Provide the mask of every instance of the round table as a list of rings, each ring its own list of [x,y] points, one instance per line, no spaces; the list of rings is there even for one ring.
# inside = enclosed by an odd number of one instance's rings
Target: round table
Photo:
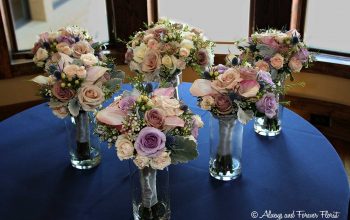
[[[254,133],[252,121],[244,127],[242,177],[232,182],[221,182],[214,179],[208,173],[209,148],[208,127],[206,126],[200,130],[199,141],[199,158],[186,164],[170,166],[170,182],[171,218],[177,220],[256,219],[300,219],[324,219],[331,214],[338,219],[347,220],[349,199],[349,187],[346,174],[341,161],[330,143],[319,131],[299,116],[286,109],[283,115],[283,132],[275,138],[262,137]],[[113,148],[109,149],[102,143],[102,163],[94,169],[82,171],[71,168],[65,140],[66,135],[63,121],[54,116],[46,104],[41,104],[18,114],[0,123],[0,219],[8,220],[25,219],[42,220],[53,219],[64,220],[97,219],[101,220],[110,219],[132,219],[128,162],[118,160]],[[180,87],[180,96],[194,112],[202,116],[204,122],[208,121],[210,115],[196,106],[196,99],[189,94],[190,83],[182,83]]]

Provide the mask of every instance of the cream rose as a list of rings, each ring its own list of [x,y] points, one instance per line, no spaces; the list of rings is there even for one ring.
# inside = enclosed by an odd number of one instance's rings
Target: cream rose
[[[80,60],[82,60],[84,64],[84,65],[89,66],[91,66],[97,63],[98,62],[98,58],[94,55],[90,53],[86,54],[82,54],[80,58]]]
[[[162,170],[166,167],[170,165],[171,163],[170,153],[163,151],[165,152],[160,153],[157,157],[153,158],[150,161],[150,166],[154,169]]]
[[[266,62],[262,60],[260,60],[255,63],[255,67],[259,69],[260,70],[267,72],[269,72],[270,68],[269,69],[269,64]]]
[[[172,58],[168,55],[166,55],[162,57],[162,64],[169,69],[171,69],[173,66]]]
[[[52,41],[56,40],[56,39],[58,36],[57,32],[50,32],[48,35],[49,42],[50,41]]]
[[[292,72],[300,72],[303,66],[302,62],[298,59],[296,57],[292,57],[289,62],[288,65]]]
[[[150,160],[149,158],[145,156],[137,155],[135,159],[133,161],[136,166],[140,169],[142,169],[148,166],[149,166]]]
[[[191,54],[190,53],[189,49],[185,48],[180,48],[179,53],[180,56],[185,57],[187,57]]]
[[[65,42],[62,42],[56,45],[56,47],[57,51],[63,53],[67,55],[71,55],[72,54],[72,50],[69,46],[69,44]]]
[[[270,60],[271,64],[274,68],[278,70],[282,68],[283,67],[284,59],[282,55],[278,53],[274,55]]]
[[[211,96],[204,96],[203,98],[202,96],[202,101],[200,103],[200,107],[205,110],[211,110],[211,108],[214,104],[214,102],[215,102],[213,97]]]
[[[86,71],[84,66],[80,66],[73,64],[71,65],[67,65],[69,66],[64,67],[63,71],[66,75],[68,79],[73,79],[76,75],[79,78],[85,78],[86,76]]]
[[[39,48],[36,53],[34,58],[36,62],[43,61],[47,59],[48,57],[48,51],[42,48]]]
[[[98,86],[90,84],[87,84],[85,85],[79,89],[78,94],[78,98],[83,110],[88,111],[94,111],[99,105],[103,103],[104,99],[105,100],[103,91]]]
[[[147,46],[143,43],[140,44],[140,45],[133,50],[134,55],[133,60],[137,62],[138,63],[142,63],[144,59],[145,54],[147,49]]]
[[[151,73],[153,72],[160,67],[161,63],[160,55],[157,51],[153,50],[147,50],[147,52],[146,52],[142,63],[141,70],[146,73]]]
[[[134,148],[132,142],[128,139],[127,139],[125,135],[119,135],[117,140],[116,141],[115,145],[117,153],[118,158],[121,160],[123,160],[133,158],[134,150]]]
[[[192,40],[193,38],[196,34],[192,32],[183,32],[182,34],[183,38],[188,40]]]
[[[204,125],[204,123],[199,115],[193,115],[192,117],[195,121],[195,122],[199,128],[202,128]]]
[[[189,50],[193,49],[194,48],[194,44],[193,41],[186,39],[182,40],[182,42],[180,43],[180,47],[185,48]]]
[[[89,43],[85,41],[80,41],[76,43],[75,43],[72,48],[73,50],[73,56],[77,58],[81,58],[79,57],[83,54],[93,53],[94,50],[93,49]]]
[[[167,96],[157,96],[152,99],[155,107],[162,109],[165,113],[166,116],[178,116],[182,114],[183,112],[184,111],[180,110],[180,102],[176,99],[171,98]]]

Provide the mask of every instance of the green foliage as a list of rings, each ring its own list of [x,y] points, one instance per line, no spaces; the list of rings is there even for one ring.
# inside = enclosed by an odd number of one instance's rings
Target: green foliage
[[[174,144],[172,144],[169,148],[171,152],[170,156],[172,164],[184,163],[194,159],[198,156],[197,146],[195,141],[185,137],[179,136],[174,136],[175,139]]]

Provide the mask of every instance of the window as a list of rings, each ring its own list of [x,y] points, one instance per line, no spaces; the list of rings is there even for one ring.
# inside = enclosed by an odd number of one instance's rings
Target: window
[[[327,51],[344,53],[350,55],[350,45],[348,41],[350,33],[350,29],[348,27],[348,22],[350,19],[349,9],[350,7],[350,0],[339,0],[335,1],[323,0],[308,0],[306,10],[304,32],[304,39],[308,46],[312,48],[319,49],[322,51]]]
[[[45,31],[54,30],[67,25],[75,24],[86,28],[97,41],[107,42],[107,53],[116,58],[118,63],[124,63],[124,54],[126,49],[125,45],[117,42],[117,38],[128,40],[129,36],[142,27],[147,20],[147,1],[131,0],[125,1],[117,0],[34,0],[1,0],[0,5],[0,58],[0,78],[8,78],[28,74],[33,74],[42,70],[34,65],[30,50],[34,43],[38,34]]]
[[[99,0],[84,0],[84,4],[79,0],[66,0],[44,1],[36,1],[14,0],[9,2],[12,16],[12,22],[14,23],[17,49],[19,51],[28,50],[32,48],[38,34],[50,30],[56,30],[62,27],[70,25],[77,25],[87,29],[96,41],[104,42],[108,42],[108,28],[106,8],[106,2]]]
[[[223,0],[209,1],[181,0],[158,0],[158,13],[160,18],[165,17],[176,21],[180,21],[202,29],[208,38],[216,42],[217,45],[215,49],[215,53],[220,54],[227,54],[229,49],[232,50],[232,41],[247,38],[249,33],[249,19],[250,1],[244,0],[232,0],[228,1]]]

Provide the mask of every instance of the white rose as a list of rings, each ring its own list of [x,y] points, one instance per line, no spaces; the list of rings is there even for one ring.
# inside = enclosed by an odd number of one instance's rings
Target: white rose
[[[39,48],[36,53],[34,59],[34,61],[38,62],[46,60],[48,57],[48,51],[42,48]]]
[[[160,153],[157,157],[151,159],[150,164],[153,169],[157,169],[162,170],[166,167],[170,165],[171,163],[170,153],[163,151],[165,152]]]
[[[89,66],[91,66],[97,63],[98,62],[98,58],[94,55],[90,53],[86,54],[82,54],[80,58],[83,61],[84,65]]]
[[[146,167],[147,166],[149,166],[150,159],[147,157],[139,155],[137,155],[135,159],[133,161],[136,166],[140,169],[142,169]]]
[[[171,69],[173,66],[172,58],[168,55],[164,55],[166,56],[163,56],[162,60],[162,64],[168,68],[169,69]]]
[[[288,65],[292,72],[300,72],[303,66],[302,62],[295,57],[292,57],[289,62]]]
[[[192,40],[193,38],[196,34],[192,32],[183,32],[182,34],[183,38],[188,40]]]
[[[182,40],[182,42],[180,43],[180,47],[186,48],[186,49],[190,50],[194,48],[194,44],[193,41],[186,39]]]
[[[133,50],[134,55],[133,59],[138,63],[142,63],[146,52],[147,46],[143,43],[142,43],[137,47]]]
[[[134,149],[132,142],[128,139],[127,139],[125,135],[119,135],[117,140],[116,141],[115,146],[117,151],[117,155],[120,160],[122,160],[129,159],[133,157]]]
[[[185,48],[180,48],[179,53],[180,56],[185,57],[187,57],[191,54],[190,53],[189,49]]]
[[[56,39],[58,36],[57,32],[50,32],[48,36],[49,41],[53,41],[56,40]]]

